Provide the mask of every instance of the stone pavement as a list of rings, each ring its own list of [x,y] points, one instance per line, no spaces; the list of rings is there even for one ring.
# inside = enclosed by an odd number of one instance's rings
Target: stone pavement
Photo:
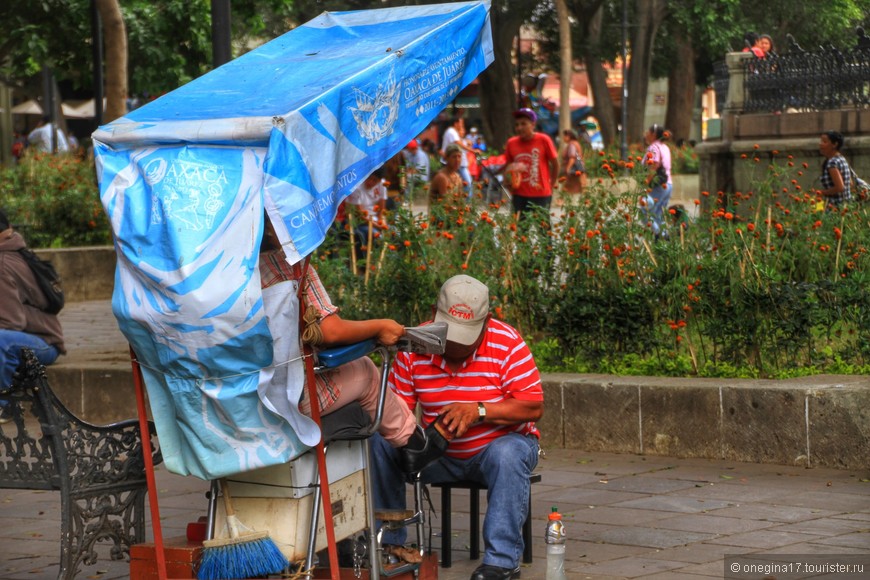
[[[538,464],[544,480],[533,487],[534,564],[523,567],[522,579],[545,578],[545,545],[543,540],[546,518],[551,506],[557,506],[564,517],[567,533],[566,567],[568,579],[657,578],[669,579],[723,577],[723,557],[731,553],[861,555],[870,571],[870,474],[863,472],[752,464],[727,461],[593,453],[571,450],[552,450]],[[50,580],[57,575],[59,515],[58,493],[0,489],[0,578],[7,580]],[[158,467],[159,502],[164,536],[183,536],[187,523],[206,513],[205,482],[173,475]],[[438,571],[441,580],[466,580],[478,563],[468,560],[468,494],[454,491],[454,565]],[[84,569],[79,578],[118,579],[129,577],[127,563],[102,560]],[[436,548],[440,546],[438,510],[433,522]],[[433,490],[434,506],[440,506],[437,490]]]
[[[523,567],[523,579],[544,579],[545,571],[544,528],[550,506],[557,506],[565,518],[568,539],[566,565],[569,579],[722,577],[724,554],[865,554],[870,572],[870,469],[847,470],[819,469],[731,461],[604,453],[567,449],[550,449],[538,465],[544,480],[533,486],[534,564]],[[0,580],[55,579],[59,554],[59,493],[0,489]],[[106,300],[70,304],[61,315],[70,352],[49,370],[97,368],[106,373],[129,372],[129,353]],[[158,482],[161,519],[165,537],[182,536],[187,525],[206,513],[205,484],[200,480],[173,475],[158,467]],[[468,560],[468,494],[456,490],[453,497],[453,567],[439,570],[441,580],[466,580],[478,563]],[[128,563],[108,561],[105,547],[97,564],[85,568],[78,578],[117,579],[129,577]],[[433,489],[435,549],[440,549],[439,492]]]

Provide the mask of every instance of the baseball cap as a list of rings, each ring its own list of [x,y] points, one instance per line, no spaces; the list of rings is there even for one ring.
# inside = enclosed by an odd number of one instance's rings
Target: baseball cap
[[[523,117],[530,119],[532,123],[536,123],[537,119],[537,115],[532,109],[526,108],[522,108],[514,111],[513,114],[514,118],[518,118]]]
[[[456,153],[461,153],[462,149],[454,143],[447,146],[444,153],[446,158]]]
[[[418,144],[416,139],[413,139],[408,143],[407,148],[410,149],[416,149],[418,148]]]
[[[477,340],[486,321],[489,313],[489,292],[488,287],[476,279],[466,275],[457,275],[447,280],[442,286],[438,298],[434,322],[446,322],[448,326],[447,340],[463,345],[471,345]]]

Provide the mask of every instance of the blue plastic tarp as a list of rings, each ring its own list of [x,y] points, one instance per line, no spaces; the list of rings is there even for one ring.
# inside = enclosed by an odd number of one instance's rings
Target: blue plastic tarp
[[[292,353],[277,355],[276,342],[298,343],[295,329],[276,332],[274,319],[265,311],[256,261],[266,210],[291,263],[299,262],[322,242],[341,201],[372,172],[428,126],[438,113],[493,60],[488,2],[467,2],[375,10],[327,13],[99,129],[93,134],[101,199],[113,229],[118,260],[112,308],[142,367],[167,469],[208,479],[289,461],[315,444],[320,432],[296,407],[303,383],[301,362]]]

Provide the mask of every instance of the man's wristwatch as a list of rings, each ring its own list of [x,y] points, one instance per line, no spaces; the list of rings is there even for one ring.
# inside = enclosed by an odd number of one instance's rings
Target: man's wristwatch
[[[486,418],[486,408],[483,402],[478,402],[478,422],[483,422]]]

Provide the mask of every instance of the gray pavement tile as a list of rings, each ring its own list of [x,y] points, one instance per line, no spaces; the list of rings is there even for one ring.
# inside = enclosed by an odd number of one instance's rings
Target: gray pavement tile
[[[724,578],[724,560],[720,560],[688,566],[680,569],[680,573],[689,574],[693,574],[708,577]]]
[[[686,545],[656,550],[648,554],[647,557],[651,558],[685,562],[688,564],[701,564],[714,561],[719,561],[723,560],[726,554],[734,553],[735,548],[732,546],[727,546],[702,542]]]
[[[756,502],[742,504],[717,511],[715,515],[722,516],[773,522],[795,522],[830,516],[834,516],[838,513],[828,510],[805,508],[791,506],[769,505]],[[870,513],[867,518],[870,519]]]
[[[777,525],[770,522],[765,522],[706,514],[691,514],[662,519],[654,522],[653,527],[663,529],[702,532],[724,535],[752,531]]]
[[[609,490],[654,494],[665,493],[692,488],[697,484],[694,482],[679,480],[656,478],[644,473],[644,475],[624,476],[608,480],[607,486]]]
[[[841,547],[855,548],[870,551],[870,531],[857,532],[827,537],[825,538],[813,540],[813,543],[831,546],[833,554]]]
[[[832,546],[813,542],[806,542],[763,551],[766,553],[773,554],[796,554],[819,555],[826,555],[834,553],[839,554],[867,555],[869,550],[865,547]]]
[[[817,519],[781,525],[770,529],[777,531],[795,532],[828,536],[839,535],[851,532],[870,532],[870,521],[853,520],[849,520],[834,518],[819,518]]]
[[[788,505],[812,508],[819,508],[836,511],[847,512],[859,512],[867,509],[868,505],[868,500],[864,495],[848,494],[837,494],[823,491],[792,494],[784,494],[776,503],[783,505]]]
[[[716,534],[641,527],[618,527],[613,529],[601,531],[591,536],[584,537],[588,540],[623,545],[645,546],[652,548],[666,548],[714,539]]]
[[[593,483],[598,481],[602,478],[592,473],[584,473],[575,471],[556,468],[551,468],[546,462],[543,466],[540,462],[536,471],[542,472],[542,481],[534,486],[537,488],[542,488],[572,486],[585,483]]]
[[[564,505],[585,506],[604,506],[636,499],[642,499],[646,497],[644,494],[614,491],[601,487],[593,488],[584,486],[580,487],[563,488],[556,490],[533,494],[533,512],[538,513],[550,513],[546,505],[562,507]],[[538,505],[545,510],[542,512],[538,510]]]
[[[605,564],[593,564],[580,568],[581,573],[605,573],[619,576],[627,578],[633,578],[652,574],[661,573],[678,568],[684,567],[686,563],[680,562],[672,562],[641,557],[629,557],[610,561]]]
[[[615,525],[630,525],[643,524],[669,517],[672,515],[666,512],[649,510],[619,508],[610,506],[589,506],[585,509],[579,508],[572,512],[572,517],[574,521]]]
[[[712,543],[734,546],[737,548],[749,548],[755,550],[763,550],[774,549],[802,542],[817,541],[821,537],[816,535],[787,532],[779,532],[768,530],[762,530],[716,538],[709,542]]]
[[[630,508],[634,508],[672,512],[691,513],[706,512],[732,506],[733,504],[729,502],[718,500],[709,500],[687,497],[665,496],[654,496],[631,500],[619,503],[614,507]]]
[[[569,539],[566,548],[566,561],[586,563],[599,563],[631,556],[642,555],[650,553],[650,548],[643,546],[628,546],[586,541],[585,535],[582,541],[577,541]],[[540,551],[535,551],[542,559],[546,561],[546,551],[543,546]],[[569,534],[573,534],[573,530],[569,530]]]
[[[643,576],[647,580],[699,580],[708,579],[712,577],[720,577],[720,575],[708,575],[685,573],[681,570],[671,570],[664,573]]]
[[[870,512],[863,512],[846,514],[842,514],[831,517],[838,519],[851,519],[863,521],[870,521]]]
[[[745,503],[761,501],[770,501],[782,496],[782,491],[774,488],[750,484],[709,483],[704,485],[694,487],[682,491],[679,495],[687,497],[706,498],[726,500],[736,503]]]

